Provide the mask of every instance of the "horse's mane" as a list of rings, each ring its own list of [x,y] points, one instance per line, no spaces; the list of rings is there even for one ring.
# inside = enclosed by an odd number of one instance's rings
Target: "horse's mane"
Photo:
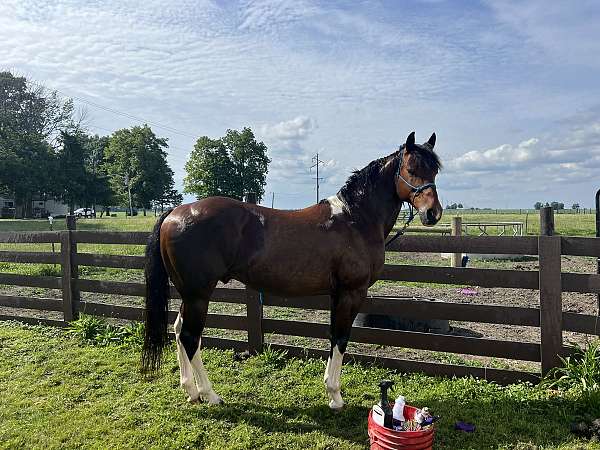
[[[381,179],[380,175],[385,164],[392,159],[400,158],[405,147],[405,143],[397,151],[387,156],[374,160],[362,169],[354,171],[339,191],[338,195],[346,204],[349,210],[354,206],[359,204],[365,199],[375,186]],[[416,170],[428,172],[438,172],[442,167],[440,159],[428,143],[420,145],[416,143],[414,147],[418,156],[414,160]]]

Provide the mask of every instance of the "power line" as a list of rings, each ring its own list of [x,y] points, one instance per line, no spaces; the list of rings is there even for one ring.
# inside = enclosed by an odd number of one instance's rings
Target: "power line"
[[[155,126],[155,127],[164,129],[173,133],[196,139],[196,136],[168,125],[165,125],[159,122],[147,120],[138,116],[116,109],[105,106],[79,96],[70,95],[56,88],[50,88],[38,82],[28,79],[27,82],[35,85],[43,89],[47,89],[51,91],[55,91],[61,93],[64,97],[76,99],[81,102],[93,107],[115,114],[134,120],[149,124]],[[8,75],[2,78],[9,79]]]
[[[312,160],[313,164],[310,169],[311,170],[316,167],[316,177],[314,178],[316,181],[316,203],[319,203],[320,199],[319,197],[319,193],[320,181],[324,179],[319,177],[319,165],[321,164],[325,164],[325,162],[320,160],[319,157],[319,153],[317,152],[315,156],[313,156]]]

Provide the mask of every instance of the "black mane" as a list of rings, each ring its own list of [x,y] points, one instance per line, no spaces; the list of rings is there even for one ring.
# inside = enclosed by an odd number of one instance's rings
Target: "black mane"
[[[389,155],[370,162],[367,166],[360,170],[355,170],[338,192],[338,196],[347,206],[350,211],[364,200],[378,183],[382,181],[380,176],[383,168],[388,161],[392,160],[396,161],[401,157],[406,145],[404,143],[399,150]],[[414,148],[418,157],[413,159],[414,165],[413,169],[418,172],[432,173],[433,172],[437,173],[442,167],[440,159],[430,146],[426,143],[421,145],[415,144]],[[393,180],[390,180],[391,186],[393,186]]]

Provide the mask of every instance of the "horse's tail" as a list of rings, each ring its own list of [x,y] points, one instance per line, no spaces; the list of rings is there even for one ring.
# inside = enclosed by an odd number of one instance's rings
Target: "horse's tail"
[[[169,209],[159,217],[147,242],[145,254],[145,279],[146,285],[145,308],[145,326],[141,365],[142,373],[150,374],[154,373],[160,368],[162,353],[168,339],[168,334],[167,330],[168,320],[169,280],[167,272],[162,259],[160,248],[160,231],[163,221],[173,210]]]

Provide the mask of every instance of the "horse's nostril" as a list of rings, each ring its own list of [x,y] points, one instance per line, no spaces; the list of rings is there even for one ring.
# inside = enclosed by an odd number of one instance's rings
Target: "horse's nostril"
[[[436,220],[435,216],[435,212],[431,209],[430,208],[427,212],[427,216],[428,222],[435,222]]]

